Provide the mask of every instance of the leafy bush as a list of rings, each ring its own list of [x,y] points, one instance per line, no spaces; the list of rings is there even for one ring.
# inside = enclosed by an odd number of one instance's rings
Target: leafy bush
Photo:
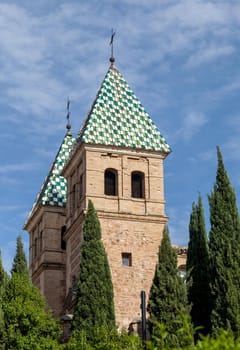
[[[126,350],[142,350],[142,343],[140,338],[134,335],[128,336],[128,334],[124,332],[119,334],[116,329],[109,329],[106,327],[95,327],[90,341],[87,340],[86,332],[82,331],[83,332],[74,332],[67,345],[65,345],[64,350],[121,350],[125,349]]]
[[[229,331],[223,330],[219,331],[217,335],[211,337],[210,335],[202,336],[200,340],[197,341],[196,345],[194,345],[193,340],[193,333],[192,335],[188,325],[187,328],[181,329],[179,331],[185,339],[189,341],[189,345],[181,347],[181,348],[173,346],[165,341],[168,335],[165,327],[162,323],[158,325],[159,333],[158,331],[159,336],[154,338],[153,341],[148,342],[147,347],[148,350],[180,350],[178,349],[187,350],[240,350],[240,339],[235,339],[233,333]]]
[[[38,289],[32,286],[29,280],[28,276],[15,273],[13,273],[12,277],[8,283],[4,292],[2,300],[2,307],[4,314],[4,326],[1,333],[0,343],[4,345],[6,349],[28,350],[54,349],[58,349],[58,339],[60,331],[58,325],[51,315],[45,311],[46,307],[46,304]]]

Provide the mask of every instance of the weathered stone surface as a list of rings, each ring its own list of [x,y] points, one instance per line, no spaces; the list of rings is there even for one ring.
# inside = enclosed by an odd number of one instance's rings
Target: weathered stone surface
[[[113,281],[116,318],[119,328],[128,328],[130,323],[140,318],[140,290],[145,290],[148,297],[157,261],[157,255],[162,236],[163,228],[167,220],[165,213],[163,166],[163,155],[158,152],[142,152],[134,150],[111,148],[104,148],[88,145],[81,145],[63,172],[68,184],[67,203],[67,208],[42,207],[33,217],[27,228],[30,233],[30,265],[33,282],[41,291],[47,299],[48,304],[57,318],[65,311],[74,311],[63,307],[75,280],[79,274],[79,267],[84,217],[89,199],[93,200],[101,224],[102,232],[102,239],[107,252]],[[104,172],[108,168],[117,170],[117,196],[104,195]],[[144,198],[132,198],[131,186],[131,174],[134,170],[144,174]],[[66,244],[66,250],[62,249],[61,242],[61,230],[66,224],[66,231],[64,237]],[[131,256],[131,266],[123,266],[122,255]],[[186,254],[178,254],[179,265],[183,266],[186,262]]]
[[[131,150],[113,149],[109,148],[105,150],[87,145],[85,155],[85,161],[80,164],[86,164],[86,168],[81,170],[85,178],[85,194],[71,216],[68,206],[71,201],[71,186],[74,186],[73,179],[77,179],[76,170],[73,159],[64,172],[69,185],[69,194],[67,208],[67,231],[66,235],[67,247],[66,286],[70,287],[73,276],[79,273],[80,246],[82,234],[81,224],[83,220],[84,211],[78,208],[86,210],[86,206],[89,199],[93,201],[101,223],[103,243],[107,252],[113,281],[117,325],[121,328],[128,328],[129,324],[140,317],[140,290],[145,290],[148,296],[156,264],[158,250],[162,237],[163,226],[167,221],[164,209],[163,166],[162,154],[156,153],[144,154]],[[109,196],[104,194],[104,173],[108,168],[117,170],[118,175],[117,179],[118,187],[117,196]],[[134,170],[144,173],[144,198],[131,198],[131,174]],[[122,253],[131,254],[131,266],[123,266],[122,259]]]

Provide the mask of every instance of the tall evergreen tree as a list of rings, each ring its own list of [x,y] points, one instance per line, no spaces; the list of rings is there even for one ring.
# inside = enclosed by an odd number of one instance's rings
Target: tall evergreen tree
[[[114,301],[113,298],[113,289],[110,270],[107,257],[101,238],[101,230],[99,221],[92,201],[89,201],[83,229],[83,240],[81,248],[80,269],[80,275],[78,283],[76,301],[74,313],[73,329],[82,331],[82,330],[86,331],[87,337],[90,338],[93,333],[94,327],[102,326],[115,327]]]
[[[231,328],[236,335],[240,335],[240,292],[240,272],[239,270],[240,260],[239,256],[240,252],[240,228],[239,217],[234,189],[231,185],[226,171],[224,165],[221,153],[219,148],[217,148],[218,167],[217,168],[216,181],[212,192],[209,196],[210,212],[210,218],[211,228],[209,238],[211,280],[213,300],[213,307],[211,316],[212,328],[214,331],[221,327],[226,328]]]
[[[29,274],[27,261],[26,256],[24,250],[21,234],[17,237],[16,246],[16,254],[15,254],[12,268],[11,273],[15,273],[28,275]]]
[[[167,227],[164,228],[162,241],[159,250],[158,263],[156,267],[153,283],[151,288],[148,306],[148,310],[150,315],[148,324],[150,333],[153,336],[158,335],[158,328],[157,324],[161,323],[165,324],[168,335],[166,341],[168,344],[179,345],[179,338],[177,331],[182,325],[182,316],[188,312],[187,305],[187,299],[186,286],[183,280],[180,276],[177,270],[177,255],[176,250],[172,248]]]
[[[193,202],[189,226],[189,241],[187,255],[187,278],[188,300],[191,307],[191,316],[194,327],[203,327],[196,332],[198,333],[207,334],[210,332],[210,319],[211,297],[209,275],[209,255],[205,222],[204,213],[201,196],[198,197],[198,206]]]
[[[8,278],[8,276],[5,270],[4,269],[2,261],[1,253],[1,249],[0,252],[0,296],[1,296],[5,288]]]
[[[4,314],[2,306],[3,300],[3,293],[4,293],[7,281],[7,275],[3,267],[1,255],[1,250],[0,253],[0,349],[4,349],[3,335],[4,323]]]

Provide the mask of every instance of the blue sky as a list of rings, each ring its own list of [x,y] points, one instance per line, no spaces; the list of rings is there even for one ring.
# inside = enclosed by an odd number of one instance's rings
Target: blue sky
[[[109,44],[111,28],[116,31],[115,44],[116,65],[171,146],[173,151],[165,161],[165,188],[166,206],[172,243],[186,246],[188,238],[188,225],[192,202],[197,200],[198,192],[202,193],[208,227],[208,205],[207,196],[213,187],[216,171],[216,145],[220,145],[229,177],[240,199],[240,111],[239,104],[240,82],[240,1],[170,0],[163,1],[155,0],[85,0],[79,1],[43,0],[35,2],[28,0],[0,1],[0,85],[1,89],[0,102],[1,135],[0,172],[0,245],[5,268],[10,270],[15,248],[16,235],[22,233],[26,250],[28,250],[28,234],[22,230],[23,224],[54,158],[66,131],[66,102],[68,95],[72,102],[71,107],[72,133],[77,134],[109,66],[110,49]]]

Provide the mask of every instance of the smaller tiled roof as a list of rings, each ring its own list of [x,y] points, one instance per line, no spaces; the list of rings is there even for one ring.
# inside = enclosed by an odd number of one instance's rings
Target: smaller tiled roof
[[[142,105],[120,73],[115,67],[111,66],[108,71],[103,81],[99,91],[86,120],[79,134],[78,142],[92,143],[96,144],[109,145],[159,151],[169,153],[171,150],[165,139],[153,122],[148,114]]]
[[[65,137],[57,155],[54,162],[48,177],[45,182],[43,190],[39,199],[39,202],[44,205],[66,206],[66,196],[67,186],[66,179],[60,175],[62,170],[68,159],[73,146],[75,140],[72,135],[67,134]]]
[[[64,138],[55,159],[39,193],[31,211],[29,212],[27,222],[33,213],[38,207],[40,204],[45,205],[65,207],[66,205],[67,186],[66,179],[60,175],[62,170],[68,159],[71,151],[75,142],[75,138],[69,133],[67,133]]]

